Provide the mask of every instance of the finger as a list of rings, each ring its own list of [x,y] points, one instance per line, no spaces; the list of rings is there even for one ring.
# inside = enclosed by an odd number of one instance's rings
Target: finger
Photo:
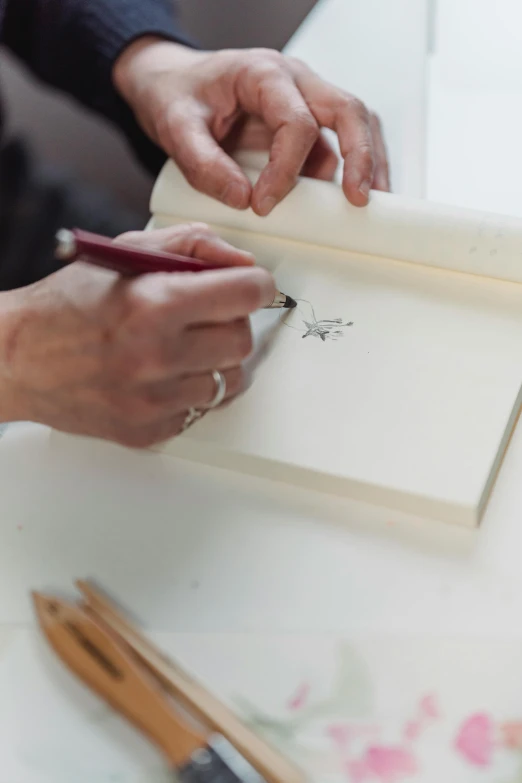
[[[157,443],[163,442],[179,434],[183,431],[186,418],[190,409],[206,410],[216,396],[216,384],[211,371],[203,374],[190,376],[182,379],[176,378],[149,386],[142,393],[142,408],[147,411],[161,410],[161,414],[153,419],[134,426],[124,422],[113,425],[112,439],[127,447],[136,448],[147,448]],[[222,404],[227,404],[244,390],[246,382],[242,368],[235,367],[223,373],[226,389]]]
[[[354,100],[342,101],[335,111],[334,129],[338,134],[341,152],[344,161],[343,178],[343,189],[349,201],[356,206],[365,206],[368,202],[370,189],[374,178],[374,163],[373,141],[367,113],[360,103]]]
[[[200,374],[187,376],[182,378],[176,378],[152,385],[146,389],[145,393],[148,401],[152,404],[164,405],[170,415],[186,411],[190,408],[207,408],[212,402],[216,394],[216,383],[210,370]],[[238,366],[222,371],[226,387],[224,401],[229,401],[243,391],[245,382],[243,370]]]
[[[180,434],[183,430],[187,412],[182,412],[165,418],[151,424],[140,425],[136,426],[120,425],[113,425],[109,437],[111,439],[123,446],[134,449],[145,449],[166,441]]]
[[[257,151],[265,151],[269,150],[273,138],[273,134],[262,121],[254,117],[248,117],[244,116],[237,121],[222,143],[223,148],[230,154],[242,149]]]
[[[142,247],[147,250],[177,253],[213,263],[226,264],[232,266],[252,266],[255,262],[255,257],[250,253],[234,247],[220,237],[204,223],[192,223],[146,232],[129,232],[118,237],[115,242],[131,246]]]
[[[192,327],[186,330],[179,343],[179,348],[172,350],[170,357],[172,369],[184,374],[192,374],[215,370],[225,370],[239,365],[251,354],[253,342],[249,319],[242,319],[231,323],[208,326]]]
[[[134,295],[146,309],[148,305],[155,316],[157,328],[162,329],[169,335],[172,331],[172,323],[190,325],[227,322],[242,318],[259,309],[270,305],[274,299],[276,291],[274,280],[268,271],[259,267],[226,269],[193,274],[161,274],[147,275],[130,282]]]
[[[251,118],[246,122],[237,123],[233,130],[224,143],[225,149],[232,154],[235,150],[242,149],[262,151],[270,149],[274,134],[267,128],[265,124],[255,118]],[[337,153],[324,135],[321,134],[312,148],[304,164],[301,174],[307,177],[329,181],[333,179],[340,161]]]
[[[178,108],[170,113],[164,126],[157,131],[161,146],[176,161],[189,183],[198,190],[221,201],[234,208],[245,209],[249,206],[252,189],[251,185],[241,169],[219,145],[212,135],[204,118],[192,104],[182,111]]]
[[[374,177],[374,169],[375,165],[372,134],[370,126],[370,116],[365,106],[360,101],[323,80],[304,66],[298,65],[295,68],[297,83],[304,97],[313,108],[314,115],[320,126],[328,127],[337,133],[342,156],[344,161],[343,182],[343,189],[349,201],[358,207],[368,204],[369,193]]]
[[[223,264],[229,266],[253,266],[255,263],[255,256],[251,253],[232,246],[223,239],[217,236],[210,237],[203,235],[191,238],[191,251],[187,254],[209,262],[219,264]]]
[[[338,155],[324,135],[321,134],[311,151],[305,164],[302,171],[302,175],[308,177],[328,181],[333,181],[339,162]]]
[[[375,164],[374,179],[372,187],[377,190],[388,192],[391,186],[390,181],[388,157],[381,126],[379,118],[376,114],[372,113],[370,117],[370,126],[372,134],[373,146],[375,157]]]
[[[259,215],[266,216],[287,194],[294,186],[308,156],[319,135],[317,123],[299,90],[289,70],[284,67],[284,59],[278,55],[274,57],[265,54],[257,59],[253,59],[248,67],[239,72],[237,86],[238,97],[242,108],[261,118],[273,135],[270,151],[270,160],[257,181],[252,194],[252,207]]]

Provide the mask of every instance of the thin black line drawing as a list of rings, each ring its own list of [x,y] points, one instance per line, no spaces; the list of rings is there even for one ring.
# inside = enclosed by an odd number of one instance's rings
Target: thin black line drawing
[[[285,325],[297,331],[303,332],[302,338],[310,337],[316,337],[325,342],[328,340],[336,340],[344,336],[344,329],[353,325],[353,322],[343,322],[343,318],[327,319],[317,319],[313,305],[307,300],[296,300],[300,303],[308,305],[311,311],[311,315],[305,316],[301,308],[298,305],[298,310],[302,317],[302,321],[305,327],[304,330],[287,323]]]

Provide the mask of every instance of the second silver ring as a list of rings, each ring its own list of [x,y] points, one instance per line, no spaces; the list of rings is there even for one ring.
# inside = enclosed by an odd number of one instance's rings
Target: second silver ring
[[[212,371],[212,376],[215,383],[216,389],[214,397],[206,407],[208,409],[212,409],[219,406],[223,401],[225,399],[227,387],[226,383],[226,379],[224,375],[219,371],[216,370]]]

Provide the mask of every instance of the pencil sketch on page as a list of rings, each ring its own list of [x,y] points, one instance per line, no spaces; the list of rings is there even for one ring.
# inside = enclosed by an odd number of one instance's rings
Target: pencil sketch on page
[[[297,310],[301,316],[304,328],[299,328],[287,323],[285,325],[302,333],[302,338],[311,337],[315,337],[324,342],[328,340],[336,340],[345,335],[344,329],[353,325],[353,322],[344,322],[342,318],[326,319],[317,319],[313,305],[308,300],[298,300],[298,306]]]

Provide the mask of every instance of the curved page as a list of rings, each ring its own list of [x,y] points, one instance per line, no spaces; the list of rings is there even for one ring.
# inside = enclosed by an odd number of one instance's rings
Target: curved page
[[[379,192],[372,192],[370,205],[364,209],[353,207],[346,200],[340,187],[336,184],[302,178],[296,187],[269,217],[260,218],[250,210],[241,213],[199,193],[189,186],[178,168],[170,160],[164,167],[152,194],[151,212],[161,224],[174,218],[181,220],[199,220],[227,229],[277,237],[325,247],[333,248],[522,283],[522,219],[456,208]],[[258,176],[254,169],[245,170],[252,182]]]

